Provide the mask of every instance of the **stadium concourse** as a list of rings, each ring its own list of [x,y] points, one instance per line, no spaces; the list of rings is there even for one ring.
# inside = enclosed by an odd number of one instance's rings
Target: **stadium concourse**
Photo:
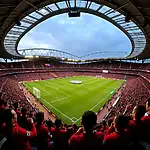
[[[141,150],[146,147],[144,146],[149,143],[149,128],[150,124],[149,111],[150,107],[149,92],[150,87],[149,80],[149,72],[150,64],[141,64],[118,62],[103,62],[80,65],[73,65],[55,62],[49,62],[50,66],[48,67],[44,67],[45,62],[33,61],[28,62],[6,63],[0,63],[1,70],[0,71],[1,97],[0,100],[0,117],[2,141],[7,138],[1,149],[25,149],[27,150],[32,148],[43,149],[118,149],[132,149],[139,145]],[[82,128],[74,124],[65,124],[48,110],[43,108],[36,98],[29,92],[24,90],[23,85],[19,84],[21,81],[44,80],[54,78],[58,78],[76,76],[80,76],[82,75],[118,79],[123,79],[127,81],[106,104],[98,113],[96,118],[95,113],[89,111],[85,112],[82,117]],[[103,70],[108,70],[108,73],[103,73]],[[40,112],[44,110],[44,113]]]

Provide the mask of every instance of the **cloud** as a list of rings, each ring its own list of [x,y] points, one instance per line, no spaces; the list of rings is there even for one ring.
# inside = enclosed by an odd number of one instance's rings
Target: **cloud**
[[[31,36],[29,32],[29,34],[24,36],[21,40],[19,44],[18,49],[22,49],[35,48],[48,48],[55,49],[58,48],[54,45],[57,45],[55,39],[54,40],[49,32],[48,35],[43,32],[38,32],[38,37],[36,32],[32,32]],[[51,41],[50,43],[48,38],[49,36],[52,42]],[[42,40],[41,38],[42,36]],[[54,44],[51,44],[52,43]]]
[[[131,48],[131,44],[129,40],[124,33],[123,33],[117,28],[107,21],[101,18],[91,15],[83,13],[82,14],[80,18],[68,18],[68,14],[62,14],[58,16],[53,17],[44,22],[40,24],[32,30],[26,35],[24,36],[19,44],[19,49],[26,48],[36,48],[34,47],[46,48],[62,50],[76,55],[81,56],[90,53],[101,51],[118,51],[122,52],[123,51],[131,53],[130,52]]]

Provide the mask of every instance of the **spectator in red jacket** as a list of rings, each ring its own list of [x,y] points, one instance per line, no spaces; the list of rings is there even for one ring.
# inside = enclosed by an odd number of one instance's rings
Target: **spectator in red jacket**
[[[71,137],[69,141],[70,146],[75,150],[100,150],[102,148],[103,134],[101,131],[97,132],[95,132],[93,131],[95,124],[96,126],[97,117],[95,113],[91,111],[86,111],[82,116],[82,128],[78,128],[80,129],[73,135]]]
[[[51,135],[52,133],[52,138],[54,142],[54,149],[57,150],[67,149],[68,147],[68,141],[66,139],[66,130],[63,130],[62,127],[62,123],[61,119],[56,119],[55,122],[55,128],[52,128],[54,129],[50,131],[52,131]]]
[[[113,119],[109,119],[108,121],[108,125],[109,127],[106,131],[105,129],[104,136],[104,137],[107,136],[107,135],[112,133],[115,132],[114,124]]]
[[[31,125],[32,127],[31,131],[28,131],[23,128],[19,127],[19,125],[17,123],[17,115],[15,111],[11,109],[6,109],[3,114],[4,122],[5,122],[2,127],[2,135],[6,137],[7,139],[6,144],[4,144],[4,146],[5,150],[11,150],[9,149],[18,150],[31,150],[31,147],[29,141],[32,138],[36,136],[36,129],[32,118],[30,118]]]
[[[142,120],[143,117],[146,111],[145,107],[143,105],[139,105],[139,106],[134,107],[132,114],[132,119],[134,120],[130,120],[128,125],[128,129],[131,135],[132,140],[134,141],[138,140],[142,140],[144,136],[145,130],[145,126],[143,121]]]
[[[48,129],[44,124],[44,113],[42,112],[40,112],[36,114],[36,122],[37,120],[36,126],[37,132],[36,145],[38,149],[39,150],[46,150],[50,149],[50,133]]]
[[[149,99],[146,104],[146,109],[147,113],[146,114],[142,119],[142,120],[144,124],[144,128],[146,133],[145,132],[146,136],[145,134],[145,139],[149,144],[150,142],[149,138],[150,140],[150,99]]]
[[[150,98],[146,103],[146,111],[148,112],[146,112],[144,117],[141,119],[148,125],[146,126],[150,126]]]
[[[129,133],[129,132],[125,130],[127,128],[128,122],[128,118],[126,116],[122,115],[118,115],[118,116],[114,118],[114,124],[115,132],[112,133],[107,135],[107,137],[106,135],[103,142],[103,146],[104,150],[117,149],[122,150],[126,150],[126,149],[130,142]]]
[[[21,115],[22,113],[21,117],[18,118],[18,122],[19,126],[27,130],[30,130],[31,129],[31,125],[28,120],[27,115],[27,109],[23,107],[21,110]]]

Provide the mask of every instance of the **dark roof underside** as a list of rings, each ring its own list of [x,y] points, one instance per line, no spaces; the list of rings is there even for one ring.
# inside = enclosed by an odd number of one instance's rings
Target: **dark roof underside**
[[[31,12],[36,10],[38,5],[44,6],[48,4],[56,2],[60,2],[62,0],[11,0],[7,1],[5,0],[1,0],[0,3],[0,57],[9,58],[16,57],[18,54],[18,58],[21,57],[16,51],[16,56],[13,56],[11,55],[5,50],[4,45],[4,38],[12,26],[16,21],[17,20],[26,16],[27,15],[26,12]],[[148,0],[111,0],[110,6],[111,5],[115,5],[118,9],[122,9],[125,10],[142,29],[145,34],[147,40],[147,44],[145,49],[144,50],[138,57],[140,59],[150,58],[150,12],[150,1]],[[139,11],[139,13],[134,13],[137,11],[133,11],[133,7]],[[101,0],[102,3],[107,3],[104,0]],[[124,5],[127,3],[129,3],[128,5]],[[96,0],[98,1],[100,0]],[[131,6],[132,4],[132,8]]]

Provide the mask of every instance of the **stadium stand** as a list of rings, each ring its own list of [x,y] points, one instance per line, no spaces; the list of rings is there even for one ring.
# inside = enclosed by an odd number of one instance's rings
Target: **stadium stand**
[[[99,1],[95,0],[73,0],[62,1],[42,0],[30,0],[18,1],[10,0],[7,2],[3,0],[0,3],[0,57],[5,62],[0,62],[0,150],[90,150],[142,150],[150,150],[150,64],[145,62],[150,58],[149,48],[150,50],[150,15],[149,11],[150,5],[150,1],[142,0],[103,0]],[[131,43],[132,49],[131,53],[127,56],[120,58],[120,56],[109,58],[105,57],[105,52],[99,53],[94,53],[85,55],[90,59],[76,60],[84,57],[75,56],[66,52],[49,49],[45,54],[45,49],[31,49],[28,57],[27,53],[29,49],[19,50],[17,49],[19,42],[24,35],[34,27],[51,16],[63,13],[72,13],[76,14],[74,10],[78,13],[81,11],[88,13],[95,14],[102,17],[117,27],[121,31],[123,31]],[[44,80],[56,78],[71,77],[74,76],[89,76],[102,78],[121,79],[126,81],[122,85],[109,101],[96,113],[90,111],[85,111],[81,117],[81,125],[71,124],[66,124],[45,106],[27,89],[23,86],[22,81]],[[37,56],[34,50],[38,50]],[[21,60],[28,58],[28,61]],[[17,60],[19,62],[12,62]]]
[[[99,68],[99,63],[93,65],[97,65],[94,69],[92,68],[93,64],[88,66],[87,64],[82,66],[76,65],[76,67],[63,64],[57,65],[53,62],[53,67],[49,69],[45,68],[38,64],[34,65],[37,62],[32,62],[27,67],[21,67],[20,62],[12,68],[7,67],[10,65],[1,66],[1,76],[0,78],[1,90],[0,107],[1,133],[2,138],[7,136],[7,140],[3,145],[2,149],[7,149],[11,148],[20,149],[29,149],[33,148],[44,149],[80,149],[101,149],[110,149],[119,147],[119,149],[129,149],[135,147],[134,143],[137,137],[135,130],[143,129],[138,135],[142,135],[142,139],[138,139],[139,144],[143,146],[144,144],[139,142],[139,140],[144,140],[147,144],[150,142],[148,139],[149,135],[147,130],[149,130],[148,126],[150,123],[149,116],[144,117],[145,112],[142,103],[143,104],[150,103],[148,100],[150,84],[149,83],[149,72],[144,68],[139,68],[143,65],[130,65],[135,69],[126,69],[127,65],[120,65],[121,63],[111,65],[104,63],[103,68],[110,68],[111,73],[106,74],[101,72],[102,70],[97,71],[95,68]],[[76,127],[76,125],[65,125],[60,119],[56,119],[55,123],[49,119],[44,121],[44,114],[39,111],[25,96],[22,89],[19,86],[18,82],[20,81],[43,80],[52,78],[72,76],[77,76],[83,75],[94,76],[98,75],[107,78],[126,79],[126,84],[119,94],[120,98],[116,105],[108,108],[109,114],[104,117],[106,123],[114,119],[114,123],[109,126],[105,124],[105,130],[102,123],[100,122],[96,124],[96,119],[93,112],[85,112],[82,117],[84,132],[82,127]],[[137,106],[137,111],[132,114],[141,115],[138,121],[141,126],[136,123],[135,119],[130,116],[135,106]],[[10,116],[7,120],[4,115]],[[71,68],[69,72],[64,69]],[[6,147],[7,143],[8,142],[10,147]],[[147,107],[147,114],[149,113],[149,109]],[[121,69],[119,66],[125,67]],[[35,65],[34,69],[30,70]],[[93,128],[96,129],[93,133]],[[138,76],[136,74],[140,72]],[[20,134],[18,136],[18,130]],[[17,140],[19,140],[19,145],[17,141]],[[120,144],[118,146],[118,140]],[[25,144],[23,141],[25,139]]]

